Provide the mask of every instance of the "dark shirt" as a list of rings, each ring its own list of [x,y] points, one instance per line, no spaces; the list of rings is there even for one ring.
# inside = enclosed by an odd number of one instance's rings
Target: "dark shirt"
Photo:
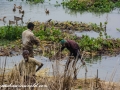
[[[77,54],[77,51],[81,49],[80,48],[79,46],[75,41],[71,40],[67,40],[67,43],[65,44],[66,45],[61,47],[61,51],[65,48],[67,48],[70,52],[71,55],[72,53],[75,54]]]

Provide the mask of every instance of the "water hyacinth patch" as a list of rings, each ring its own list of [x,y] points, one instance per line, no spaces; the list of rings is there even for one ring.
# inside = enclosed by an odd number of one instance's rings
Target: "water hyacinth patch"
[[[63,2],[62,5],[65,6],[70,9],[82,11],[99,12],[109,12],[115,8],[118,7],[120,7],[120,0],[114,1],[116,0],[67,0]]]
[[[31,3],[43,3],[45,1],[43,0],[25,0]]]

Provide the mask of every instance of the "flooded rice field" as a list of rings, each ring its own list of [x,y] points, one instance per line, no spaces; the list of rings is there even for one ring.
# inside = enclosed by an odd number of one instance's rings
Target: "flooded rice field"
[[[0,18],[1,18],[5,16],[7,17],[5,19],[6,23],[2,23],[4,22],[0,21],[0,26],[8,25],[8,21],[10,20],[14,20],[14,16],[18,16],[21,17],[21,15],[18,10],[15,12],[12,11],[14,6],[14,4],[23,6],[22,7],[22,8],[25,12],[23,19],[24,24],[29,21],[35,21],[44,22],[50,19],[58,21],[76,21],[81,22],[90,23],[90,22],[99,24],[101,22],[103,23],[107,21],[108,22],[107,27],[107,34],[111,36],[113,38],[120,38],[120,32],[115,29],[120,28],[120,16],[119,12],[120,12],[118,9],[113,10],[112,12],[98,15],[98,14],[86,12],[82,13],[74,11],[71,11],[61,6],[55,7],[56,3],[56,0],[50,0],[52,1],[46,0],[45,1],[45,3],[41,4],[42,3],[34,4],[30,4],[28,3],[24,0],[23,1],[19,0],[14,0],[10,2],[11,1],[4,0],[0,0]],[[113,75],[111,74],[115,74],[114,77],[114,81],[119,81],[120,79],[118,76],[120,75],[120,70],[119,72],[118,68],[120,68],[120,55],[117,56],[110,57],[108,56],[104,56],[95,58],[91,58],[88,60],[86,60],[87,64],[88,74],[87,72],[87,77],[95,77],[98,69],[99,75],[98,73],[98,77],[104,80],[108,80],[108,82]],[[7,68],[11,68],[16,64],[18,64],[22,58],[22,56],[16,56],[12,57],[7,57]],[[52,63],[48,59],[44,57],[36,56],[35,58],[41,61],[44,65],[43,69],[44,68],[50,68],[50,72],[52,72],[51,68]],[[91,31],[89,32],[76,32],[74,33],[78,36],[86,35],[86,34],[92,37],[96,37],[100,35],[99,34],[95,32]],[[83,68],[79,71],[78,78],[85,77],[85,69]],[[1,69],[3,66],[3,62],[4,64],[5,57],[0,57],[0,63]],[[51,12],[47,16],[45,12],[46,8]],[[59,0],[58,3],[61,3],[61,0]],[[60,63],[65,63],[65,60]],[[115,73],[115,69],[117,68],[117,71]],[[20,21],[18,23],[22,25]]]

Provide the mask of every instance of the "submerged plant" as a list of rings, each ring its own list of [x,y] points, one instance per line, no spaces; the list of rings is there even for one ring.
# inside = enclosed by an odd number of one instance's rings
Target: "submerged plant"
[[[118,30],[120,33],[120,29],[117,28],[117,32]]]

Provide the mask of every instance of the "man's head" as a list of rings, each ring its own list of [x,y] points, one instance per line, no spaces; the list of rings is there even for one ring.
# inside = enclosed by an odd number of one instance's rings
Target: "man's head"
[[[67,41],[63,39],[63,40],[60,41],[61,45],[64,46],[67,42]]]
[[[25,61],[26,63],[28,61],[29,53],[29,51],[28,50],[24,50],[22,54]]]
[[[31,22],[29,22],[27,26],[28,29],[33,30],[35,25]]]

